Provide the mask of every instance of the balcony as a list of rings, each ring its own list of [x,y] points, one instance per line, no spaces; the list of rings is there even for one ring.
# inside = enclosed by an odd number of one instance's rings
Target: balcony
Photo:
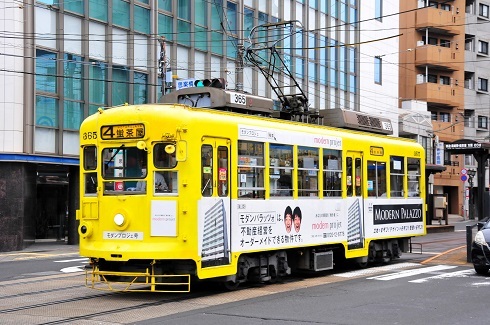
[[[463,103],[459,103],[458,99],[463,99],[462,94],[457,94],[462,90],[458,87],[452,87],[451,85],[447,85],[435,83],[422,83],[416,84],[415,91],[415,97],[417,100],[426,101],[430,105],[442,107],[447,108],[455,107],[464,105]]]
[[[451,48],[432,45],[424,45],[416,48],[415,55],[415,62],[416,66],[428,66],[429,68],[433,68],[441,70],[452,71],[460,70],[464,65],[461,63],[455,63],[457,62],[461,62],[464,60],[458,58],[459,53],[453,52]]]
[[[429,31],[440,34],[453,35],[459,35],[461,32],[461,28],[464,31],[461,26],[456,26],[461,24],[461,19],[451,11],[448,11],[431,7],[425,7],[427,8],[422,8],[416,11],[416,21],[415,26],[417,30],[425,29],[429,28]]]

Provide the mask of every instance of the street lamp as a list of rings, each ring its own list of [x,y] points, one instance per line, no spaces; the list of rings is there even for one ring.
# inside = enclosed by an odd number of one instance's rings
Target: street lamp
[[[474,204],[473,185],[473,179],[476,174],[476,170],[472,169],[469,169],[467,172],[469,185],[470,189],[469,190],[469,218],[470,220],[474,220],[475,219],[474,212]]]

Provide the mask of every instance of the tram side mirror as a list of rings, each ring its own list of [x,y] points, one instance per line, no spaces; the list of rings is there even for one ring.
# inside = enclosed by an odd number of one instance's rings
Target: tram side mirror
[[[170,145],[166,145],[165,150],[166,153],[169,154],[173,154],[175,151],[176,150],[175,145],[169,144]]]
[[[176,159],[178,162],[182,162],[186,161],[187,157],[187,145],[186,141],[182,140],[180,140],[177,142],[176,153]]]
[[[140,150],[147,150],[147,147],[145,142],[143,141],[138,141],[137,144],[137,148]]]

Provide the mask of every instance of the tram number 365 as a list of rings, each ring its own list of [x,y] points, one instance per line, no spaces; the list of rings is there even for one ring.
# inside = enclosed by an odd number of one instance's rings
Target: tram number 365
[[[93,131],[95,132],[87,132],[83,133],[82,138],[83,136],[83,140],[86,140],[97,139],[97,132]]]
[[[230,101],[232,104],[245,105],[246,105],[246,96],[242,94],[236,93],[231,93],[230,95],[231,99]]]

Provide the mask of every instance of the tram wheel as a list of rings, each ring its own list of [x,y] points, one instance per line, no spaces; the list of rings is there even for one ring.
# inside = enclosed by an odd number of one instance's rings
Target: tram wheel
[[[239,282],[231,281],[226,281],[222,283],[222,284],[225,290],[230,291],[235,291],[239,286]]]
[[[368,264],[368,262],[367,261],[363,262],[357,261],[359,262],[356,262],[357,267],[361,269],[363,269],[367,268]]]

